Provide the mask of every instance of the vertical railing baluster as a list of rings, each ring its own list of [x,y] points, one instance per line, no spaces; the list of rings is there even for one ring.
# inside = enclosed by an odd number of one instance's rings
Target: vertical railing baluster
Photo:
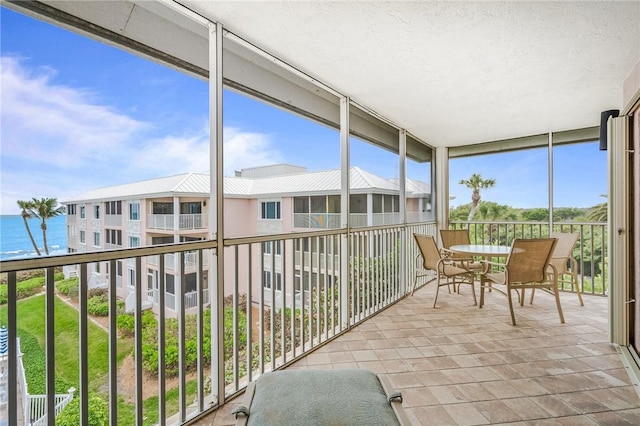
[[[280,257],[281,279],[282,280],[281,287],[282,302],[281,315],[281,342],[283,362],[286,363],[287,361],[286,339],[287,335],[286,330],[286,308],[287,304],[286,300],[287,288],[286,249],[285,240],[278,240],[277,245],[280,250]]]
[[[314,286],[313,273],[314,259],[313,252],[314,242],[316,241],[316,237],[308,237],[309,247],[309,283],[308,318],[309,318],[308,325],[308,329],[309,349],[312,349],[314,345],[313,342],[313,301],[313,294]]]
[[[321,296],[321,276],[322,272],[320,252],[321,252],[321,238],[323,237],[315,236],[317,248],[316,251],[316,287],[315,291],[316,297],[316,340],[318,345],[322,341],[321,336],[321,312],[320,308]]]
[[[234,245],[234,278],[233,282],[232,305],[231,309],[232,315],[232,334],[233,336],[232,347],[233,383],[235,392],[239,387],[239,323],[238,319],[239,285],[239,245]]]
[[[270,297],[271,301],[270,314],[270,338],[271,370],[273,372],[276,368],[276,358],[275,335],[275,288],[276,284],[275,269],[275,245],[273,240],[268,243],[271,245],[270,266],[271,270],[270,283]]]
[[[159,387],[158,392],[158,399],[159,405],[158,409],[160,426],[166,425],[166,398],[163,397],[166,393],[165,377],[166,373],[166,323],[165,319],[166,315],[165,295],[166,289],[165,254],[159,255],[159,289],[158,302],[159,306],[158,319],[158,383]],[[175,294],[175,286],[174,291]]]
[[[301,350],[303,354],[305,351],[305,326],[304,322],[305,296],[306,291],[305,288],[306,281],[305,266],[305,242],[308,242],[307,238],[301,238],[300,241],[301,260],[300,264],[301,276],[301,287],[300,326]]]
[[[177,257],[178,261],[176,267],[180,272],[179,289],[177,298],[179,301],[177,306],[178,310],[178,339],[179,381],[179,418],[181,422],[185,422],[187,409],[186,398],[186,350],[185,346],[186,341],[185,308],[186,278],[185,269],[185,251],[180,251]]]
[[[134,310],[135,322],[134,326],[135,328],[134,334],[135,338],[135,382],[136,380],[135,396],[136,426],[142,426],[144,418],[143,415],[143,355],[142,312],[142,274],[141,257],[137,256],[135,260],[135,306]]]
[[[204,294],[203,287],[204,281],[203,254],[203,250],[199,249],[197,253],[198,255],[198,267],[197,276],[198,280],[197,287],[197,316],[196,320],[197,324],[197,384],[198,412],[204,411],[204,352],[203,348],[204,332],[203,324],[204,310]]]
[[[109,330],[108,332],[109,344],[109,420],[110,426],[116,426],[118,422],[117,419],[118,393],[117,389],[118,371],[117,346],[117,318],[118,314],[117,307],[117,295],[116,291],[117,269],[117,261],[112,259],[109,263],[109,291],[108,295],[109,313]]]
[[[295,267],[294,267],[292,272],[293,274],[292,302],[291,317],[291,326],[290,324],[291,332],[291,337],[292,357],[295,358],[296,356],[296,325],[295,321],[296,311],[296,288],[295,271]],[[297,239],[292,239],[291,243],[292,245],[292,252],[293,262],[295,266],[295,259],[297,250],[295,248],[296,243]]]
[[[259,371],[262,375],[265,371],[265,362],[264,339],[264,334],[265,330],[264,323],[264,309],[265,305],[264,296],[264,274],[260,273],[257,279],[259,286],[259,325],[258,329],[260,330],[259,341]],[[264,271],[264,243],[259,243],[259,271]]]
[[[88,264],[82,263],[80,269],[79,286],[78,290],[79,318],[79,355],[80,359],[79,366],[79,381],[80,415],[80,424],[84,426],[88,424],[88,416],[89,412],[88,401],[88,325],[87,298],[88,274]]]
[[[8,421],[10,426],[16,426],[18,422],[18,392],[17,388],[18,382],[18,361],[17,322],[17,276],[16,272],[8,272],[7,277],[7,317],[8,327],[7,331],[8,341],[8,406]]]
[[[247,336],[246,340],[247,352],[247,369],[246,367],[247,374],[247,378],[249,382],[253,381],[253,369],[252,365],[253,361],[252,355],[253,329],[252,323],[253,325],[252,301],[253,295],[251,282],[253,282],[252,277],[252,259],[253,261],[252,252],[253,244],[248,244],[247,250],[248,254],[247,268],[246,272],[247,276],[247,296],[246,300]]]
[[[322,332],[324,335],[324,340],[328,340],[328,302],[329,298],[328,287],[328,282],[329,278],[328,269],[329,253],[328,240],[327,236],[323,236],[324,257],[324,261],[323,290],[324,298],[323,309],[323,316],[324,326]]]
[[[55,397],[56,393],[55,384],[55,291],[54,268],[45,268],[45,278],[46,306],[45,310],[46,320],[45,324],[46,328],[45,336],[46,350],[46,412],[47,424],[55,424]]]

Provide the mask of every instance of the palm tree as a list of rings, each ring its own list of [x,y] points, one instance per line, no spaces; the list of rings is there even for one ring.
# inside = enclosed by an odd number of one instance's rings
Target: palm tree
[[[495,186],[495,179],[482,179],[481,175],[473,173],[468,180],[460,180],[458,183],[464,185],[470,189],[472,189],[472,204],[470,212],[469,211],[468,221],[472,220],[474,216],[481,198],[480,193],[480,189],[486,189]]]
[[[65,209],[64,206],[59,206],[56,198],[41,198],[40,200],[33,198],[28,209],[31,214],[32,215],[41,219],[41,225],[40,225],[43,235],[44,248],[46,255],[49,255],[46,233],[47,228],[46,221],[47,220],[65,213]]]
[[[31,218],[33,216],[28,212],[32,207],[31,201],[17,200],[17,204],[21,209],[21,215],[23,219],[25,227],[34,248],[38,256],[41,256],[41,253],[34,239],[29,226],[27,219]]]
[[[598,204],[590,208],[587,218],[587,220],[594,222],[608,222],[608,202],[604,201],[606,202]],[[606,198],[606,195],[600,195]]]

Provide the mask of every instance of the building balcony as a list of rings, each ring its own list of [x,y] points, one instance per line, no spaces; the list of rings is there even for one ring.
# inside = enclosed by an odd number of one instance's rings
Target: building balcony
[[[180,214],[178,217],[178,230],[205,230],[208,226],[207,216],[204,214]],[[175,230],[176,226],[174,223],[174,214],[149,214],[147,217],[147,229],[164,230]]]
[[[43,310],[47,332],[55,353],[46,353],[46,371],[56,371],[55,352],[76,353],[80,376],[75,397],[88,401],[89,382],[94,383],[85,367],[96,354],[90,353],[88,325],[96,319],[88,313],[91,262],[109,263],[109,270],[116,270],[116,261],[127,259],[132,268],[119,279],[114,275],[105,283],[111,296],[131,278],[142,285],[130,287],[130,328],[123,329],[115,297],[109,298],[109,316],[105,318],[104,338],[115,343],[105,350],[106,381],[101,398],[116,407],[120,393],[126,392],[132,402],[126,409],[118,406],[118,419],[150,417],[166,419],[166,424],[233,424],[229,412],[238,402],[247,384],[269,371],[290,368],[338,369],[352,367],[365,368],[388,376],[404,397],[404,405],[414,423],[477,424],[558,419],[562,421],[635,423],[640,419],[640,399],[614,346],[609,343],[606,289],[587,279],[583,258],[581,262],[585,307],[579,306],[577,295],[565,290],[561,296],[566,323],[560,325],[552,296],[539,292],[533,305],[517,306],[518,327],[511,326],[506,299],[496,292],[488,294],[485,307],[477,309],[467,288],[458,294],[441,291],[437,308],[432,308],[435,285],[423,282],[412,297],[407,292],[417,267],[413,233],[438,234],[433,222],[352,230],[327,230],[304,233],[227,239],[223,250],[218,249],[215,240],[2,262],[2,272],[8,272],[8,335],[23,333],[23,300],[17,300],[17,271],[44,268],[50,280],[56,267],[78,264],[77,312],[70,316],[79,320],[79,346],[67,349],[56,335],[54,311]],[[196,290],[188,289],[184,274],[172,274],[169,259],[181,254],[209,259],[209,266],[216,263],[215,253],[224,253],[224,281],[217,284],[217,275],[208,270],[208,282],[203,286],[205,260],[194,263]],[[526,226],[513,232],[509,225],[491,228],[492,235],[548,234],[548,225]],[[224,318],[217,331],[224,335],[222,348],[215,344],[211,318]],[[590,225],[580,230],[582,239],[605,232],[604,225]],[[134,366],[118,364],[119,348],[130,348]],[[177,399],[149,405],[148,400],[173,389]],[[266,284],[264,271],[281,271],[281,281]],[[56,299],[53,286],[46,285],[43,303]],[[265,258],[264,247],[281,247],[279,256]],[[12,407],[20,406],[13,400],[8,403],[9,419],[19,416]],[[145,266],[157,259],[157,279]],[[218,303],[206,304],[206,300],[222,300],[223,313],[218,311]],[[299,256],[301,247],[310,247],[310,256]],[[151,316],[144,308],[151,302],[156,308]],[[10,371],[8,383],[10,397],[14,380]],[[220,356],[215,364],[211,348]],[[52,387],[55,374],[49,374]]]

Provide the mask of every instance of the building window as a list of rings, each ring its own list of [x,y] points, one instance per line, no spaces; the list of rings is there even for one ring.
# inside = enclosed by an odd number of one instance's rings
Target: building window
[[[140,245],[140,238],[136,236],[130,236],[129,239],[129,247],[139,247]]]
[[[68,236],[71,237],[75,237],[76,235],[76,226],[74,225],[69,225],[68,228]]]
[[[92,244],[96,247],[100,247],[100,233],[98,232],[94,232],[93,235],[94,244]]]
[[[266,254],[271,254],[272,252],[272,245],[275,245],[275,254],[277,255],[281,255],[281,241],[277,241],[271,242],[272,241],[268,241],[263,243],[263,253]]]
[[[175,279],[174,275],[170,274],[165,274],[165,287],[166,293],[173,294],[175,294]]]
[[[264,288],[269,289],[271,289],[272,281],[272,275],[271,271],[264,271],[263,274],[263,284]],[[283,274],[275,272],[275,290],[277,291],[281,291],[282,289],[282,275]]]
[[[152,210],[153,214],[173,214],[173,203],[169,202],[153,202],[152,206]]]
[[[105,230],[106,234],[106,243],[111,244],[122,246],[122,232],[121,230],[111,229],[107,229]]]
[[[85,219],[86,217],[86,209],[84,205],[80,207],[80,217],[81,219]]]
[[[202,203],[200,202],[182,202],[184,203],[180,203],[180,214],[201,214],[202,212]]]
[[[123,273],[122,274],[123,268],[123,262],[121,261],[117,261],[116,264],[116,276],[121,277],[122,277]]]
[[[93,212],[94,210],[93,218],[95,219],[99,219],[100,217],[100,205],[94,205],[94,207]]]
[[[261,202],[261,219],[281,219],[281,215],[280,202],[278,201],[271,201],[267,202]]]
[[[172,236],[165,236],[161,237],[152,237],[152,245],[154,245],[169,244],[174,243],[174,237]]]
[[[83,244],[86,243],[86,235],[84,230],[80,230],[79,233],[79,242]]]
[[[111,201],[105,203],[105,214],[110,215],[121,215],[122,213],[122,205],[121,207],[122,202],[120,201]]]
[[[139,203],[130,203],[129,206],[129,220],[134,220],[136,221],[140,220],[139,213],[140,207]]]
[[[130,286],[135,287],[136,283],[136,274],[134,269],[128,269],[129,283]]]
[[[71,204],[69,206],[68,204],[66,211],[67,209],[67,215],[76,215],[76,204]]]

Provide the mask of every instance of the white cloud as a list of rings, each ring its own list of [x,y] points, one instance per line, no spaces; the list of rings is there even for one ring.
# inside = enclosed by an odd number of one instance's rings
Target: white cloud
[[[284,162],[282,155],[272,147],[270,138],[264,134],[244,132],[236,128],[225,128],[224,133],[225,137],[223,150],[224,168],[224,176],[232,176],[234,171],[249,167],[254,167]]]
[[[58,85],[51,82],[56,73],[48,68],[40,68],[37,73],[29,71],[17,57],[0,57],[0,82],[2,86],[2,103],[1,116],[3,125],[2,136],[3,156],[9,156],[17,160],[37,160],[44,164],[74,168],[80,163],[101,158],[105,152],[115,153],[136,133],[149,125],[116,112],[107,106],[94,104],[90,91]]]
[[[0,170],[1,214],[18,214],[16,200],[37,197],[54,197],[63,200],[91,189],[155,177],[187,172],[209,173],[209,143],[208,122],[195,130],[172,129],[172,134],[159,137],[150,133],[162,126],[138,120],[99,102],[99,95],[88,90],[54,83],[55,71],[49,68],[29,69],[26,61],[13,57],[0,57],[0,83],[2,88],[0,110],[0,142],[2,166]],[[282,162],[282,156],[274,149],[271,139],[266,135],[254,132],[244,132],[238,128],[226,128],[224,132],[224,174],[229,175],[242,168]]]

